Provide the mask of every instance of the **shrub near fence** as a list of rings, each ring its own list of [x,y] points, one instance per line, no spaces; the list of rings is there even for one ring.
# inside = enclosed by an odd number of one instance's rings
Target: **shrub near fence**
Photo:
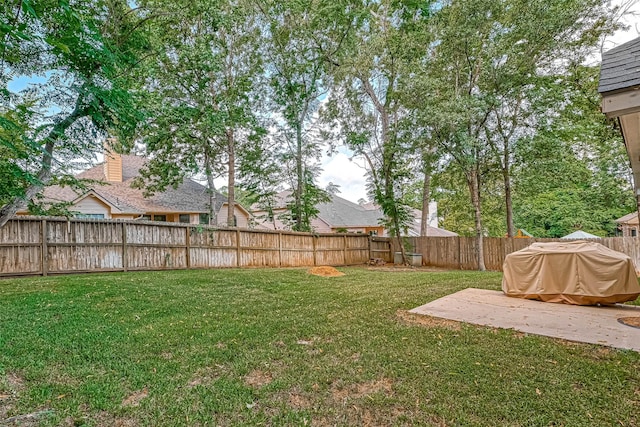
[[[352,265],[366,263],[371,256],[391,260],[389,239],[356,234],[318,234],[240,229],[219,229],[206,226],[140,221],[127,221],[26,217],[21,217],[9,221],[0,231],[0,276],[87,272],[232,267],[295,267],[319,265]]]
[[[472,237],[413,237],[404,239],[405,243],[411,250],[423,255],[423,265],[450,269],[469,270],[474,270],[478,269],[476,239]],[[485,266],[488,270],[501,271],[506,255],[524,248],[535,242],[551,242],[555,241],[568,242],[564,239],[511,238],[497,238],[485,237],[483,246]],[[627,255],[634,261],[636,268],[640,267],[640,238],[634,237],[614,237],[610,238],[589,239],[588,241],[596,242]],[[399,250],[396,239],[391,240],[393,252]]]

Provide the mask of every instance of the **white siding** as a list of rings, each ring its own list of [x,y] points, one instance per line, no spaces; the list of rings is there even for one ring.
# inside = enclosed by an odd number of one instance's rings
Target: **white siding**
[[[97,198],[89,194],[88,196],[75,203],[70,209],[72,211],[76,211],[83,214],[103,214],[105,219],[111,218],[111,215],[109,207]]]
[[[237,220],[237,227],[242,228],[248,228],[249,220],[247,213],[236,206],[235,207],[235,216]],[[227,221],[228,205],[225,203],[222,207],[218,213],[217,218],[218,224],[225,226],[227,225]]]

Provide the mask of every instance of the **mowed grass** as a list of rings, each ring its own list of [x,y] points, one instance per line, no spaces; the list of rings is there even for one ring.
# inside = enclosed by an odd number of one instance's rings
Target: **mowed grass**
[[[309,275],[304,269],[212,270],[64,276],[0,281],[0,423],[10,417],[36,413],[36,418],[18,418],[17,425],[161,426],[198,425],[301,425],[322,426],[387,425],[572,426],[637,425],[640,421],[640,354],[568,342],[514,332],[418,318],[404,311],[467,287],[500,289],[499,273],[390,271],[344,268],[344,277],[326,278]]]

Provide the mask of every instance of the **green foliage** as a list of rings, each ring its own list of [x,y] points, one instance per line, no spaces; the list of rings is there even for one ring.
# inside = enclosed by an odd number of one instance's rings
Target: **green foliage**
[[[143,89],[146,93],[146,105],[152,117],[140,133],[141,139],[152,158],[142,171],[143,180],[137,183],[149,193],[154,193],[181,182],[186,176],[203,175],[212,178],[229,172],[229,167],[234,168],[236,149],[242,163],[243,145],[255,143],[264,132],[254,111],[259,104],[259,92],[255,90],[255,82],[260,79],[262,70],[259,52],[260,32],[255,16],[247,3],[240,7],[228,2],[169,2],[161,0],[146,0],[144,6],[160,17],[151,26],[153,44],[158,52],[148,70]]]
[[[563,81],[562,86],[569,101],[548,128],[542,129],[535,137],[522,141],[516,150],[515,187],[515,215],[518,226],[540,237],[560,237],[578,229],[582,229],[593,234],[607,236],[616,234],[614,220],[635,209],[635,202],[630,184],[631,180],[626,151],[617,124],[600,113],[597,89],[598,68],[578,66],[572,69]]]
[[[319,212],[317,205],[323,203],[327,203],[332,201],[328,192],[318,187],[314,182],[314,177],[310,171],[306,171],[302,189],[302,194],[297,200],[293,193],[287,205],[288,212],[281,217],[284,223],[289,225],[292,230],[310,232],[314,231],[311,223],[314,218],[316,218]]]
[[[5,151],[0,169],[2,182],[13,184],[0,190],[0,203],[3,207],[0,217],[0,225],[22,205],[32,200],[51,179],[54,172],[58,175],[69,174],[79,158],[91,158],[106,135],[116,136],[126,144],[142,116],[136,107],[136,93],[131,91],[131,70],[137,63],[139,56],[148,46],[139,27],[140,17],[123,1],[107,2],[86,0],[71,4],[66,1],[23,1],[17,2],[5,2],[0,17],[0,85],[3,101],[0,105],[0,149]],[[7,88],[11,78],[22,75],[38,76],[46,80],[19,93],[14,93]]]

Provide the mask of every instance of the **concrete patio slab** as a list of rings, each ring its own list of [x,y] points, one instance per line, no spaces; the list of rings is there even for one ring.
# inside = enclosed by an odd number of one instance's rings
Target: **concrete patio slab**
[[[621,324],[617,319],[627,317],[640,317],[640,307],[617,304],[611,307],[579,306],[544,302],[508,297],[499,291],[468,288],[411,310],[410,313],[426,315],[474,324],[514,330],[534,334],[580,342],[603,345],[617,348],[634,350],[640,352],[640,329]]]

